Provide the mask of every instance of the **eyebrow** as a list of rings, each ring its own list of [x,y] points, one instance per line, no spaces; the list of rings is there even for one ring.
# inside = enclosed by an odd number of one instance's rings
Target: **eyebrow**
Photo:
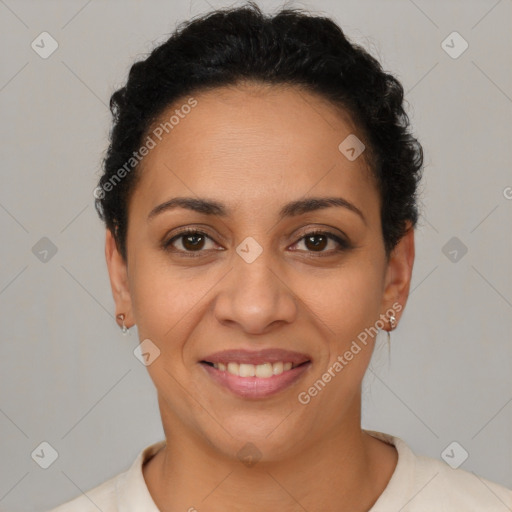
[[[283,206],[279,212],[279,220],[288,217],[292,217],[318,210],[330,207],[342,207],[357,214],[363,221],[366,225],[366,220],[361,210],[345,199],[340,197],[314,197],[310,198],[297,200],[290,202]],[[204,215],[212,215],[219,216],[224,218],[229,216],[230,212],[225,205],[217,201],[203,198],[181,197],[176,197],[158,205],[152,209],[148,216],[148,221],[161,213],[178,208],[188,209]]]

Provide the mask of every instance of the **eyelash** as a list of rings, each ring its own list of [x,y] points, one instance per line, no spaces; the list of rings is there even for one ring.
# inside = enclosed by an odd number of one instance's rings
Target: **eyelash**
[[[318,235],[324,236],[338,243],[339,247],[333,250],[316,252],[314,251],[306,251],[309,253],[309,257],[320,257],[327,256],[347,250],[352,248],[351,244],[347,241],[327,231],[317,230],[313,230],[306,233],[293,244],[294,245],[308,237]],[[212,240],[208,234],[198,229],[190,228],[186,228],[162,244],[163,249],[169,252],[178,253],[186,257],[201,257],[206,250],[190,251],[185,251],[178,249],[172,249],[172,244],[177,240],[187,235],[193,234],[203,236]]]

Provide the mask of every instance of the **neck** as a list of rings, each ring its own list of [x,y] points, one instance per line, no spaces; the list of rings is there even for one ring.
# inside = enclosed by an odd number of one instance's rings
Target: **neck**
[[[298,446],[296,451],[287,458],[275,461],[259,461],[250,466],[221,455],[211,445],[196,437],[182,424],[162,415],[167,443],[142,469],[150,493],[158,508],[163,512],[206,510],[210,512],[220,512],[228,509],[252,512],[270,509],[284,511],[310,510],[368,512],[385,488],[396,466],[397,456],[395,448],[365,433],[360,427],[360,399],[349,416],[357,420],[332,429],[318,441],[307,445]]]

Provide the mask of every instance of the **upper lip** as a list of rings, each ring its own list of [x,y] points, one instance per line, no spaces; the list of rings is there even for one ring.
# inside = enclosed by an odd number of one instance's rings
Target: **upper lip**
[[[226,350],[217,352],[207,356],[202,361],[213,363],[224,363],[235,362],[245,364],[251,364],[256,365],[265,363],[290,362],[296,366],[312,359],[306,354],[291,351],[282,349],[263,349],[256,351],[251,351],[238,349]]]

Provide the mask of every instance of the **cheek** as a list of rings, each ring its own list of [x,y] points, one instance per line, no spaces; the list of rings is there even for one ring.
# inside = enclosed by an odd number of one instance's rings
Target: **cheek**
[[[376,269],[375,265],[348,265],[338,271],[334,272],[322,280],[321,287],[319,281],[314,282],[314,291],[309,292],[309,301],[315,311],[336,334],[342,336],[353,334],[358,330],[363,329],[368,326],[369,321],[372,325],[378,317],[382,294],[382,276]],[[303,296],[307,296],[305,291]]]
[[[162,345],[161,351],[175,348],[197,321],[197,315],[212,286],[211,280],[206,273],[201,278],[195,272],[194,277],[183,268],[174,268],[162,262],[161,258],[156,258],[149,255],[141,255],[134,270],[130,284],[133,312],[141,340],[147,338],[154,340],[157,345]]]
[[[183,390],[183,383],[188,382],[190,387],[190,363],[192,359],[190,351],[195,345],[187,342],[197,337],[200,326],[200,317],[207,313],[203,310],[207,304],[208,291],[213,286],[207,275],[201,279],[192,279],[186,272],[154,266],[147,262],[147,272],[139,272],[134,280],[134,285],[132,289],[134,314],[140,341],[148,339],[158,347],[158,356],[146,368],[157,390],[168,402],[168,406],[186,418],[197,404]],[[201,414],[200,409],[197,414]]]
[[[297,397],[300,403],[310,403],[327,418],[342,417],[360,395],[362,381],[370,361],[374,344],[374,332],[368,332],[379,318],[382,292],[382,266],[376,261],[365,261],[365,256],[360,256],[349,262],[323,281],[323,286],[310,296],[315,321],[319,329],[323,331],[325,338],[319,338],[319,351],[322,355],[321,359]]]
[[[329,367],[342,356],[342,364],[346,366],[343,373],[362,376],[370,360],[376,330],[372,329],[379,318],[382,295],[382,276],[379,265],[375,262],[363,263],[359,260],[357,264],[347,265],[331,275],[329,279],[325,279],[322,288],[316,288],[316,292],[307,299],[312,310],[320,321],[318,325],[328,326],[324,331],[329,341],[327,344]]]

